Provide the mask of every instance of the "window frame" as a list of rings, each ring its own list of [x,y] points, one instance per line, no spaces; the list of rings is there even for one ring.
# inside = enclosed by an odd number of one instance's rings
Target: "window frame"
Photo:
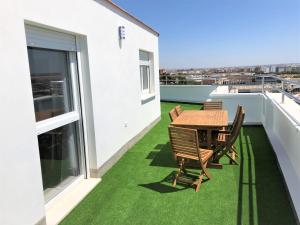
[[[88,165],[87,162],[86,144],[84,132],[84,127],[82,113],[82,104],[81,99],[79,65],[80,61],[78,59],[78,52],[74,51],[58,49],[50,49],[46,48],[27,45],[28,50],[30,48],[42,49],[52,51],[63,51],[67,53],[68,60],[68,64],[67,64],[70,77],[70,82],[67,83],[70,87],[72,102],[72,110],[56,116],[42,120],[38,121],[36,119],[36,131],[37,139],[39,135],[40,135],[64,126],[71,124],[75,124],[77,132],[76,131],[78,153],[79,167],[80,174],[59,192],[58,192],[48,199],[45,195],[44,197],[46,206],[57,199],[61,195],[71,187],[79,181],[88,177],[89,175],[87,172]]]
[[[150,66],[148,65],[144,65],[140,64],[140,72],[141,86],[142,94],[149,94],[151,89],[151,86],[150,81],[151,83],[150,75],[151,77],[150,70]],[[144,80],[143,67],[147,68],[146,69],[146,71],[147,85],[148,83],[147,88],[144,88]]]
[[[70,88],[72,96],[72,104],[73,110],[50,118],[39,121],[36,122],[36,129],[37,135],[48,132],[49,131],[65,125],[73,122],[80,121],[81,117],[81,112],[79,90],[79,83],[78,78],[77,65],[76,52],[70,51],[68,53],[68,59],[69,57],[68,64],[70,72],[71,83],[70,81],[71,86]],[[34,48],[36,47],[32,47],[30,48]],[[54,49],[50,49],[48,50],[52,50]],[[56,51],[60,51],[59,49]],[[47,50],[46,47],[45,50]]]
[[[140,79],[141,91],[142,99],[149,96],[154,94],[154,79],[153,60],[153,54],[152,52],[140,49],[139,50],[139,67]],[[148,86],[145,90],[144,88],[144,77],[142,73],[142,67],[146,67],[147,74]],[[141,59],[140,54],[141,52],[146,53],[147,53],[148,57],[148,60],[145,60]]]

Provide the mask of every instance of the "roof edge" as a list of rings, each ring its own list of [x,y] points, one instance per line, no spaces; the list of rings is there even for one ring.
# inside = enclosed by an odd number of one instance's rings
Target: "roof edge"
[[[148,25],[143,22],[139,19],[128,12],[110,0],[105,0],[105,2],[106,2],[112,6],[114,8],[134,20],[143,27],[147,29],[149,31],[158,36],[159,36],[159,32],[158,32],[154,29]]]

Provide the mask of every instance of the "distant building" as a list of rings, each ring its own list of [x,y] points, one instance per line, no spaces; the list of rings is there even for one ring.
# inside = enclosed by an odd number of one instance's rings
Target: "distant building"
[[[159,69],[159,74],[162,75],[166,75],[167,73],[168,72],[164,69]]]
[[[284,67],[280,66],[282,67],[277,67],[277,68],[276,72],[279,73],[286,72],[286,67]]]
[[[271,74],[272,73],[276,73],[277,71],[277,67],[275,66],[271,66],[270,69]]]
[[[263,66],[261,69],[263,73],[270,73],[270,69],[271,70],[269,66]]]

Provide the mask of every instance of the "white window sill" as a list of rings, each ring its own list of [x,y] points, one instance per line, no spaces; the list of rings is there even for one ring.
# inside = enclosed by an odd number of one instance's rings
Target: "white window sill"
[[[142,103],[145,103],[155,98],[155,93],[146,93],[148,94],[144,93],[146,94],[142,94],[141,99]]]

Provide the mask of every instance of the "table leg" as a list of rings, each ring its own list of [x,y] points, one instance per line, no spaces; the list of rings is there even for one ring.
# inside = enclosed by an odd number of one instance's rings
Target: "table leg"
[[[212,130],[211,129],[207,129],[207,146],[208,144],[207,148],[210,149],[211,149],[212,139]]]

